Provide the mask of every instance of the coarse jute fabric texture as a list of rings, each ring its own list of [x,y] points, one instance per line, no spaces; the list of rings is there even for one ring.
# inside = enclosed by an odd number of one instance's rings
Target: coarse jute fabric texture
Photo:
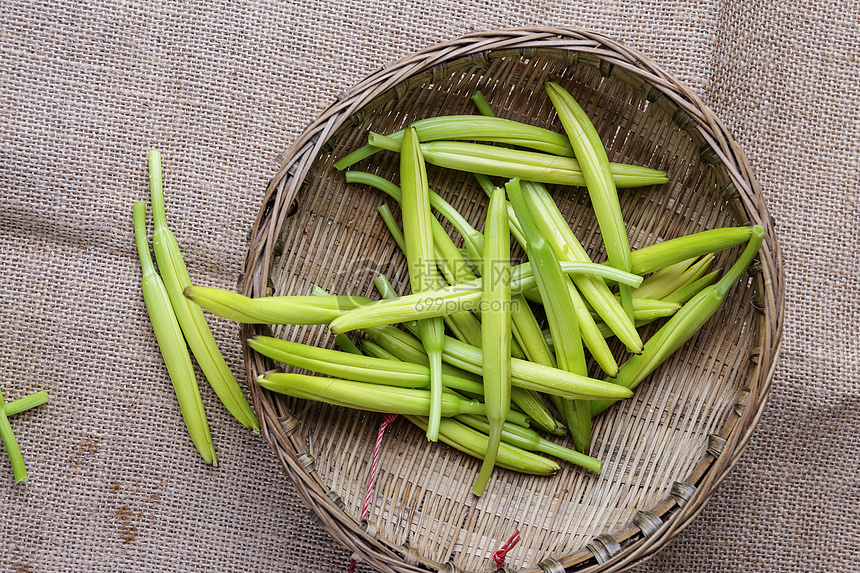
[[[860,558],[856,533],[860,494],[860,334],[860,265],[856,245],[860,206],[860,126],[855,101],[860,92],[860,6],[828,0],[812,6],[799,2],[604,3],[346,2],[73,3],[5,1],[0,7],[0,187],[4,196],[0,208],[0,383],[7,402],[43,388],[51,393],[51,403],[11,419],[31,477],[29,483],[13,485],[7,461],[0,461],[0,571],[345,571],[351,553],[333,543],[304,508],[264,442],[232,420],[205,385],[203,396],[221,465],[207,469],[197,456],[186,433],[139,294],[140,273],[131,232],[131,202],[148,198],[145,151],[155,146],[164,152],[167,215],[196,283],[234,289],[264,189],[286,147],[342,91],[387,62],[467,32],[527,25],[573,26],[597,30],[643,51],[697,91],[734,134],[756,171],[777,228],[787,278],[785,335],[771,399],[746,453],[695,522],[639,571],[854,571]],[[236,324],[212,319],[214,332],[240,380],[242,363]]]

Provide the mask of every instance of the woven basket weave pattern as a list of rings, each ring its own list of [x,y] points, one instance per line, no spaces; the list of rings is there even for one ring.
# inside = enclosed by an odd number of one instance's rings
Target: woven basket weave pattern
[[[468,494],[480,463],[441,445],[429,445],[421,432],[402,421],[388,429],[367,524],[357,523],[380,416],[284,399],[253,388],[253,397],[275,451],[305,501],[337,540],[382,571],[414,571],[445,566],[477,571],[491,568],[490,554],[518,527],[524,539],[508,556],[508,565],[521,571],[616,570],[634,564],[666,544],[693,517],[740,455],[766,400],[780,337],[782,297],[779,256],[765,207],[742,153],[698,98],[641,55],[597,35],[559,30],[518,30],[463,38],[423,51],[365,79],[307,129],[273,180],[252,238],[244,285],[248,294],[307,294],[312,283],[339,294],[373,296],[372,278],[383,271],[402,293],[408,285],[404,261],[374,210],[386,199],[378,192],[346,184],[331,163],[365,142],[368,130],[388,133],[424,116],[474,112],[469,97],[480,89],[500,116],[561,130],[542,85],[550,79],[569,89],[593,119],[612,160],[668,170],[670,185],[621,192],[622,209],[633,249],[704,229],[755,222],[764,225],[769,236],[748,285],[738,285],[715,317],[626,402],[595,419],[593,454],[606,462],[600,477],[569,466],[550,479],[497,471],[482,499]],[[603,258],[599,231],[584,189],[550,189],[575,233],[596,260]],[[431,168],[429,183],[480,228],[486,203],[469,176]],[[324,327],[284,327],[275,334],[315,345],[332,345]],[[397,182],[397,157],[380,153],[359,166]],[[271,365],[249,352],[247,359],[251,379]],[[715,268],[727,268],[738,249],[718,254]]]

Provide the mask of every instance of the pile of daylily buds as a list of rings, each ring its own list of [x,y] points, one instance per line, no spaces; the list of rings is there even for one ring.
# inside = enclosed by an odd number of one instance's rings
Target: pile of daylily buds
[[[494,466],[539,475],[553,475],[561,466],[542,452],[599,473],[603,462],[589,456],[593,416],[633,394],[632,390],[696,333],[715,312],[756,255],[764,237],[761,226],[716,229],[676,238],[631,252],[616,189],[668,183],[665,172],[632,165],[610,163],[596,129],[572,96],[555,82],[545,86],[566,134],[494,117],[480,92],[473,99],[482,115],[434,117],[418,120],[406,129],[387,135],[371,133],[367,144],[334,164],[350,182],[381,189],[400,205],[402,229],[387,204],[378,211],[407,260],[411,293],[398,296],[384,275],[375,279],[380,301],[315,290],[311,295],[253,298],[218,289],[192,286],[164,221],[159,161],[150,164],[159,269],[169,287],[149,309],[190,433],[203,458],[214,463],[214,453],[183,336],[203,369],[231,412],[253,431],[260,427],[231,377],[226,379],[212,342],[198,341],[205,326],[200,307],[227,319],[250,324],[328,324],[341,350],[320,348],[261,335],[248,341],[252,349],[282,364],[316,374],[274,371],[261,375],[256,382],[271,391],[334,405],[403,416],[424,430],[431,441],[439,440],[484,461],[472,491],[481,496]],[[544,184],[587,187],[609,261],[594,264],[564,218]],[[490,200],[482,234],[440,195],[429,189],[426,164],[472,173]],[[347,169],[381,151],[400,153],[399,186],[374,174]],[[743,244],[747,246],[726,273],[711,269],[715,252]],[[525,264],[511,264],[511,234],[529,258]],[[620,366],[606,339],[615,337],[630,354]],[[661,318],[666,321],[643,343],[638,328]],[[459,233],[463,248],[458,247],[431,209],[439,213]],[[155,273],[144,243],[140,243],[146,284]],[[573,448],[564,448],[539,434],[570,435]],[[589,377],[589,358],[603,370],[603,379]],[[358,347],[344,333],[362,331]],[[136,209],[136,221],[142,221],[142,205]],[[546,331],[535,316],[545,317]]]

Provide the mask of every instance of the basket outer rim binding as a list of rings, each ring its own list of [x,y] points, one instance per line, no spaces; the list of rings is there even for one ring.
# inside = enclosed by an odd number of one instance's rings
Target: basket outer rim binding
[[[760,419],[769,394],[782,340],[784,288],[781,253],[775,236],[775,222],[769,217],[760,186],[743,151],[712,111],[703,103],[699,96],[646,56],[599,33],[576,29],[529,27],[469,34],[421,50],[373,73],[342,94],[298,137],[265,191],[263,203],[253,227],[239,290],[252,298],[266,295],[269,262],[293,201],[313,161],[328,138],[356,112],[379,95],[404,85],[407,78],[464,57],[485,57],[490,51],[547,49],[587,53],[637,75],[672,101],[688,118],[727,169],[741,205],[751,224],[761,224],[767,235],[759,255],[761,269],[755,280],[763,295],[759,317],[762,340],[747,388],[741,393],[722,435],[711,437],[720,445],[695,468],[689,479],[691,495],[666,500],[643,516],[660,518],[646,537],[639,526],[633,524],[605,539],[596,538],[588,547],[559,561],[549,560],[533,571],[575,570],[589,573],[623,571],[650,558],[692,522],[739,459]],[[326,488],[314,471],[297,419],[280,417],[266,390],[256,385],[256,376],[272,366],[244,342],[262,330],[256,325],[242,325],[241,334],[253,405],[262,423],[262,432],[303,501],[334,539],[377,570],[389,573],[416,573],[440,566],[417,556],[407,548],[394,547],[367,533],[355,519],[342,510],[343,503]]]

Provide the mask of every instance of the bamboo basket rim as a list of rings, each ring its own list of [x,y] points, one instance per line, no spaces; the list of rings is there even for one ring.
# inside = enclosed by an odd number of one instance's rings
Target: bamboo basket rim
[[[269,268],[279,235],[296,208],[294,200],[315,157],[320,154],[330,136],[353,120],[371,102],[387,92],[399,97],[416,77],[432,78],[453,62],[479,63],[499,54],[519,54],[525,60],[546,52],[595,58],[601,67],[638,76],[646,88],[655,90],[677,108],[672,117],[677,125],[696,130],[728,173],[732,194],[751,223],[763,225],[767,236],[759,255],[756,280],[762,295],[757,302],[762,344],[754,349],[752,359],[756,365],[747,385],[736,397],[733,415],[719,435],[711,435],[707,454],[685,481],[674,483],[671,496],[656,506],[638,512],[625,529],[600,535],[576,554],[543,560],[535,571],[558,573],[565,571],[617,571],[627,569],[651,557],[694,520],[742,454],[760,418],[769,395],[782,337],[784,298],[782,259],[771,217],[748,160],[725,126],[697,95],[644,54],[598,33],[584,30],[543,27],[530,27],[468,34],[421,50],[373,73],[343,93],[298,137],[267,187],[260,211],[253,227],[239,290],[250,297],[266,295]],[[378,570],[386,572],[418,573],[436,568],[407,547],[394,547],[343,510],[343,503],[314,472],[314,458],[306,449],[300,423],[296,418],[279,414],[268,392],[256,385],[256,377],[270,366],[244,342],[262,331],[253,325],[244,325],[241,333],[253,404],[262,424],[262,433],[306,505],[336,541]],[[441,564],[440,571],[456,571],[452,564]]]

